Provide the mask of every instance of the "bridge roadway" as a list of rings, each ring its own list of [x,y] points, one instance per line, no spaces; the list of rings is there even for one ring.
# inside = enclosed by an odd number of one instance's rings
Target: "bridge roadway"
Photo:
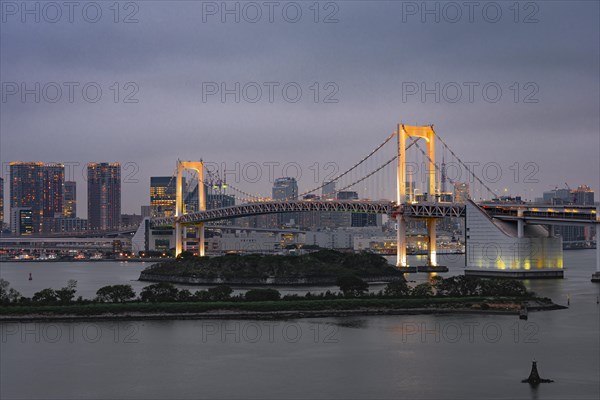
[[[397,208],[395,202],[384,201],[342,200],[293,200],[289,201],[278,201],[250,203],[186,214],[180,217],[164,217],[151,219],[152,227],[173,226],[177,220],[184,225],[189,225],[218,220],[268,214],[298,212],[345,212],[394,215],[400,213],[409,218],[432,218],[455,217],[461,218],[465,216],[465,208],[464,204],[444,203],[409,203]],[[557,206],[549,207],[527,204],[500,204],[489,203],[480,205],[489,215],[500,220],[515,221],[522,218],[525,223],[536,224],[561,224],[570,225],[599,223],[595,208],[582,206]]]
[[[492,217],[507,221],[514,221],[523,220],[525,224],[560,225],[569,225],[596,224],[600,223],[599,217],[596,213],[596,209],[592,206],[576,206],[572,205],[562,206],[549,206],[514,204],[501,204],[486,203],[478,205]]]

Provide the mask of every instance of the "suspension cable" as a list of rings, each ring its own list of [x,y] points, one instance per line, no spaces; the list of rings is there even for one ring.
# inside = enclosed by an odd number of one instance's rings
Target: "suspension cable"
[[[321,185],[311,190],[302,193],[297,196],[300,197],[309,194],[325,187],[328,183],[337,181],[338,180],[354,170],[355,169],[362,164],[380,149],[397,134],[394,131],[385,141],[378,146],[366,156],[350,168],[331,180],[327,182],[325,182]]]
[[[478,177],[471,171],[468,167],[454,152],[444,141],[435,131],[436,130],[432,129],[433,133],[448,150],[471,175],[474,178],[484,187],[492,194],[497,198],[499,198],[499,195],[490,188]]]

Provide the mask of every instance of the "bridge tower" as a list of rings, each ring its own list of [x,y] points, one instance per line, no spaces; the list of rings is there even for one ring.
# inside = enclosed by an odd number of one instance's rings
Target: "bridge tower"
[[[397,167],[397,196],[396,203],[401,208],[406,202],[406,142],[409,137],[422,138],[427,142],[427,151],[429,160],[427,174],[428,172],[428,188],[427,201],[432,202],[436,202],[435,153],[435,134],[433,125],[427,126],[410,126],[402,124],[398,124],[396,133],[397,137],[398,150]],[[397,267],[407,267],[406,248],[407,244],[406,237],[406,219],[400,211],[396,216],[397,220]],[[434,218],[426,218],[428,233],[428,266],[437,266],[436,226]]]
[[[204,167],[202,161],[183,161],[177,160],[177,167],[176,192],[176,209],[175,215],[176,219],[175,228],[175,257],[182,253],[183,243],[186,239],[185,236],[185,227],[180,223],[178,218],[184,215],[184,207],[183,192],[182,177],[184,170],[194,170],[197,172],[198,186],[198,211],[206,211],[206,202],[204,188],[204,179],[203,175]],[[198,253],[199,256],[204,256],[205,252],[204,239],[204,223],[202,222],[197,224],[197,235],[199,248]]]

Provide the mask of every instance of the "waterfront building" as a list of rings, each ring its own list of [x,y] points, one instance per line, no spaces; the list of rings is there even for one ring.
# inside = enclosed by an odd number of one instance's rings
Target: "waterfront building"
[[[544,192],[542,200],[544,204],[555,205],[569,205],[594,206],[594,192],[588,185],[580,185],[577,189],[573,190],[567,187],[562,189],[556,188],[551,191]],[[571,242],[590,241],[594,234],[594,227],[556,225],[553,230],[562,238],[564,242]]]
[[[88,220],[75,217],[72,218],[68,217],[60,217],[54,219],[54,224],[53,231],[58,233],[73,232],[84,232],[88,230]]]
[[[88,191],[88,225],[90,230],[102,230],[118,228],[120,224],[121,208],[121,167],[119,163],[91,163],[87,165]]]
[[[11,223],[18,221],[13,219],[13,209],[29,208],[31,212],[31,229],[33,233],[39,233],[41,229],[43,208],[42,195],[43,174],[42,169],[43,164],[40,162],[27,162],[15,161],[10,163],[10,199]],[[21,230],[11,225],[11,229],[13,232]]]
[[[11,228],[11,232],[13,236],[29,235],[36,233],[35,228],[33,216],[34,215],[33,211],[31,207],[15,207],[11,209],[11,219],[10,224]]]
[[[77,205],[76,182],[74,181],[64,181],[63,202],[63,216],[66,218],[76,218],[77,214]]]
[[[152,217],[167,217],[175,215],[176,201],[176,179],[173,177],[150,177],[150,213]],[[184,179],[183,183],[183,187],[186,187]]]
[[[54,164],[46,164],[42,166],[42,223],[41,232],[48,233],[54,231],[54,219],[63,215],[64,211],[63,204],[64,179],[65,171],[63,164],[58,163]]]

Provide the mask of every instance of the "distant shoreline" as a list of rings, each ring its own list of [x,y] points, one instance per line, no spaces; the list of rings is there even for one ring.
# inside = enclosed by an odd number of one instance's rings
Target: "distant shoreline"
[[[424,299],[345,299],[320,301],[312,300],[242,303],[153,303],[97,304],[86,306],[71,305],[63,306],[47,306],[49,312],[43,312],[44,307],[35,307],[35,311],[20,313],[5,313],[10,307],[0,308],[0,322],[45,322],[49,321],[62,322],[89,321],[155,320],[244,319],[279,320],[292,319],[354,316],[475,314],[494,315],[520,315],[519,299],[443,298]],[[534,299],[521,299],[526,303],[528,311],[548,311],[568,308],[552,303],[544,303]],[[490,308],[481,308],[484,303]]]

